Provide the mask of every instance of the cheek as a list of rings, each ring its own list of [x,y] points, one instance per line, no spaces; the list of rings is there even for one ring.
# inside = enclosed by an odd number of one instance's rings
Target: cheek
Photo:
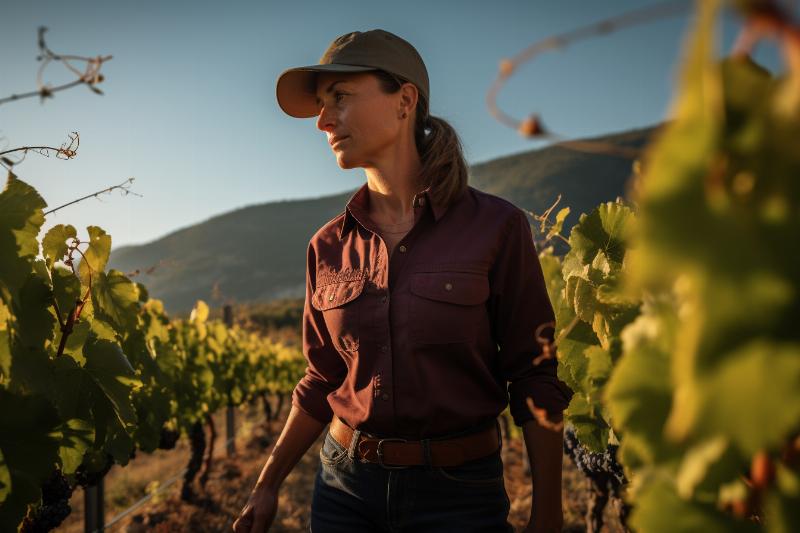
[[[350,111],[347,119],[351,126],[350,130],[353,135],[358,137],[358,143],[373,146],[382,145],[389,141],[393,140],[396,135],[397,121],[390,116],[385,109],[381,108],[376,109],[367,107],[362,109]]]

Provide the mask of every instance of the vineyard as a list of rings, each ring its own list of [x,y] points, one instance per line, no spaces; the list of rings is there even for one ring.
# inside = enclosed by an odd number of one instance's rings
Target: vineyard
[[[699,532],[800,531],[800,255],[795,250],[800,239],[800,27],[774,2],[753,0],[732,2],[745,27],[732,53],[718,58],[716,25],[726,4],[720,0],[697,1],[668,121],[643,151],[631,155],[630,194],[582,214],[565,235],[569,206],[533,214],[537,249],[556,317],[555,342],[544,344],[542,357],[558,357],[558,377],[575,392],[562,424],[553,425],[531,401],[530,408],[541,424],[564,433],[564,451],[577,477],[566,478],[565,491],[581,489],[581,526],[569,526],[582,531]],[[211,319],[209,306],[199,299],[188,318],[171,317],[135,275],[108,268],[112,237],[96,225],[82,231],[62,223],[42,233],[47,205],[36,189],[10,171],[0,198],[0,531],[39,532],[58,528],[71,513],[69,502],[77,488],[95,490],[113,467],[124,467],[135,457],[183,446],[189,459],[181,473],[180,504],[202,511],[209,530],[229,526],[266,457],[273,424],[280,428],[284,403],[306,369],[301,348],[236,324],[227,310],[224,319]],[[261,446],[228,461],[224,470],[211,468],[219,416],[248,412],[248,424],[268,427]],[[530,489],[530,469],[520,433],[506,411],[501,418],[514,495]],[[752,59],[752,48],[767,36],[778,42],[787,72],[775,76]],[[295,515],[307,512],[311,461],[290,484]],[[526,138],[547,134],[538,120],[503,118]],[[237,484],[240,491],[209,510],[208,494],[223,494]],[[516,63],[504,60],[499,73],[504,80],[514,72]],[[572,144],[575,151],[611,149],[586,142]],[[294,515],[293,522],[299,530],[306,522]]]
[[[145,287],[113,269],[105,271],[112,240],[100,227],[87,227],[87,237],[81,240],[73,226],[56,225],[37,241],[46,204],[34,189],[11,174],[0,198],[0,230],[3,244],[0,355],[2,417],[0,479],[0,529],[44,532],[59,524],[70,511],[66,504],[75,486],[93,487],[113,464],[125,465],[137,450],[147,453],[173,447],[181,434],[191,438],[192,450],[182,494],[185,501],[193,498],[192,481],[200,469],[205,447],[204,427],[211,414],[224,407],[235,407],[254,398],[286,396],[303,373],[304,363],[297,349],[283,346],[219,320],[208,320],[209,308],[199,300],[188,320],[169,319],[158,299],[149,298]]]

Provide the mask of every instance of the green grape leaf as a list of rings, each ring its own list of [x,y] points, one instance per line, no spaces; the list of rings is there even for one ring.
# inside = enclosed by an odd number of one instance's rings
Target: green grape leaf
[[[553,238],[557,235],[561,233],[565,219],[569,215],[570,211],[570,207],[565,207],[560,210],[557,214],[554,222],[547,234],[546,237],[548,240]]]
[[[588,386],[588,362],[584,354],[585,350],[589,347],[597,344],[597,338],[589,325],[582,321],[578,320],[566,336],[559,341],[557,350],[559,359],[559,373],[562,367],[569,371],[569,376],[558,375],[574,391],[580,391],[587,392]]]
[[[766,531],[770,533],[788,533],[800,531],[800,507],[796,504],[800,498],[800,475],[779,462],[776,466],[776,483],[778,490],[771,490],[767,492],[764,506]]]
[[[94,439],[94,428],[90,421],[79,419],[69,419],[58,428],[61,434],[61,442],[59,448],[59,454],[61,461],[63,474],[67,475],[74,474],[82,462],[85,453],[90,447]]]
[[[686,451],[682,459],[676,479],[676,488],[679,496],[685,499],[694,498],[703,501],[715,501],[722,487],[741,478],[741,472],[746,471],[749,461],[732,447],[726,437],[720,435],[694,445]]]
[[[73,329],[66,341],[63,354],[68,356],[75,360],[82,367],[85,363],[85,358],[83,354],[83,347],[87,341],[91,328],[90,323],[84,320],[80,320],[73,325]]]
[[[42,243],[42,253],[46,261],[47,267],[52,269],[57,261],[61,261],[66,256],[68,248],[66,242],[68,239],[77,237],[76,229],[73,226],[60,224],[53,227],[46,233]]]
[[[20,288],[19,297],[15,300],[14,311],[16,318],[18,339],[27,349],[44,350],[47,344],[51,342],[55,334],[56,320],[52,311],[52,292],[47,282],[38,275],[31,273]]]
[[[4,190],[0,194],[0,279],[13,296],[29,276],[32,262],[39,252],[38,233],[44,222],[43,209],[47,205],[34,188],[10,174]]]
[[[0,377],[10,377],[12,360],[11,355],[11,334],[9,327],[10,314],[8,309],[0,299]],[[0,382],[4,380],[0,379]]]
[[[584,355],[588,361],[587,374],[589,378],[595,387],[602,387],[608,379],[612,369],[612,361],[609,353],[598,346],[591,346],[585,350]]]
[[[80,299],[82,295],[80,282],[71,269],[65,267],[57,266],[50,270],[50,276],[52,280],[53,294],[59,310],[61,314],[61,319],[65,323],[71,311],[76,305],[76,300]]]
[[[678,531],[712,533],[753,533],[762,531],[760,526],[752,522],[740,520],[719,511],[713,504],[681,499],[676,492],[673,480],[663,474],[641,489],[637,497],[637,504],[631,512],[630,523],[633,530],[651,533],[673,533]]]
[[[111,236],[97,226],[88,226],[87,231],[89,235],[89,245],[83,253],[83,257],[80,262],[78,272],[82,285],[88,287],[90,273],[93,284],[96,279],[97,275],[105,270],[110,253],[111,247]]]
[[[134,329],[138,319],[138,295],[136,285],[132,282],[119,271],[112,268],[108,273],[100,272],[94,274],[92,288],[92,298],[95,315],[106,320],[120,333]]]
[[[190,321],[200,323],[204,323],[208,319],[209,313],[209,309],[206,303],[202,300],[198,300],[195,305],[190,315]]]
[[[124,428],[131,428],[135,425],[136,417],[130,396],[134,389],[141,386],[141,381],[135,378],[135,373],[118,344],[97,338],[87,343],[84,348],[84,355],[86,359],[85,369],[104,394],[113,407],[114,413]]]
[[[563,297],[562,292],[565,286],[565,282],[562,276],[562,268],[560,259],[552,254],[553,248],[549,247],[539,253],[539,260],[543,273],[546,284],[548,295],[553,307],[557,310],[562,304]]]
[[[118,336],[115,330],[109,323],[98,317],[94,317],[91,321],[90,326],[90,331],[99,339],[106,340],[115,343],[118,341]]]
[[[648,311],[623,330],[624,355],[617,361],[604,391],[604,403],[608,408],[614,428],[624,430],[623,448],[633,438],[638,437],[639,441],[635,445],[637,456],[649,463],[665,459],[681,451],[663,438],[663,429],[670,412],[672,401],[672,386],[670,380],[670,361],[668,347],[661,344],[671,338],[672,333],[667,321],[653,311]]]
[[[146,287],[142,284],[138,282],[134,282],[137,288],[138,293],[140,302],[143,303],[147,302],[150,298],[149,296],[149,292]]]
[[[71,355],[62,355],[53,361],[53,372],[54,378],[51,396],[62,420],[82,419],[90,420],[92,416],[92,378],[84,368]]]
[[[572,398],[569,407],[565,410],[564,415],[569,418],[570,423],[574,426],[576,434],[580,442],[590,451],[599,452],[605,451],[609,440],[609,428],[602,416],[602,414],[597,412],[598,406],[588,402],[584,396],[580,394],[575,394]]]
[[[568,255],[576,256],[583,265],[592,263],[600,251],[607,260],[620,264],[623,262],[627,240],[629,239],[633,217],[631,209],[624,205],[612,202],[606,202],[588,214],[582,214],[579,218],[579,222],[572,228],[569,239],[571,249]]]
[[[573,303],[575,312],[581,320],[591,324],[593,321],[597,303],[595,295],[595,289],[591,283],[581,278],[576,278],[574,293],[574,299]]]
[[[130,459],[130,455],[135,446],[133,440],[127,431],[122,427],[115,425],[107,442],[105,448],[107,452],[111,454],[117,464],[124,466],[127,465]]]
[[[0,504],[4,501],[13,488],[11,482],[11,476],[9,467],[5,460],[1,448],[0,451]]]
[[[690,398],[685,405],[691,405],[691,411],[676,408],[669,422],[675,425],[668,428],[684,429],[675,436],[682,437],[689,432],[701,438],[721,433],[730,437],[732,442],[746,455],[751,456],[761,449],[779,446],[797,427],[797,422],[800,418],[800,398],[797,393],[800,388],[800,344],[771,342],[763,339],[757,339],[730,353],[714,372],[698,377],[696,386],[686,393]]]

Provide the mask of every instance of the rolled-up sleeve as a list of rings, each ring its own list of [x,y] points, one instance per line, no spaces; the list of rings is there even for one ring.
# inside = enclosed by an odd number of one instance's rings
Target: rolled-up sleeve
[[[501,373],[508,383],[509,403],[510,412],[516,425],[521,426],[534,417],[525,400],[530,397],[537,408],[545,408],[551,421],[563,420],[563,411],[569,405],[573,392],[566,384],[557,378],[557,361],[556,357],[545,359],[535,366],[532,361],[543,351],[536,339],[536,330],[541,324],[555,323],[554,312],[546,290],[546,285],[528,220],[524,212],[518,208],[509,221],[490,274],[491,289],[489,306],[492,322],[493,334],[499,349],[499,365]],[[553,340],[554,328],[547,326],[540,333],[542,337]]]
[[[327,424],[332,420],[333,412],[328,401],[328,395],[340,387],[346,377],[347,369],[342,358],[333,346],[322,313],[310,304],[316,287],[316,254],[312,241],[308,244],[306,268],[306,289],[302,328],[302,350],[307,362],[307,366],[304,377],[299,381],[292,393],[292,404],[322,423]]]

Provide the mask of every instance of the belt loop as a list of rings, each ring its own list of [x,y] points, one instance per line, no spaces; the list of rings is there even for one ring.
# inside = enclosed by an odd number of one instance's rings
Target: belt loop
[[[355,455],[355,450],[358,444],[359,439],[361,434],[361,430],[355,429],[352,434],[351,439],[350,445],[348,449],[348,458],[353,462]]]
[[[421,442],[423,449],[425,464],[430,470],[433,467],[430,449],[430,439],[422,439]]]

